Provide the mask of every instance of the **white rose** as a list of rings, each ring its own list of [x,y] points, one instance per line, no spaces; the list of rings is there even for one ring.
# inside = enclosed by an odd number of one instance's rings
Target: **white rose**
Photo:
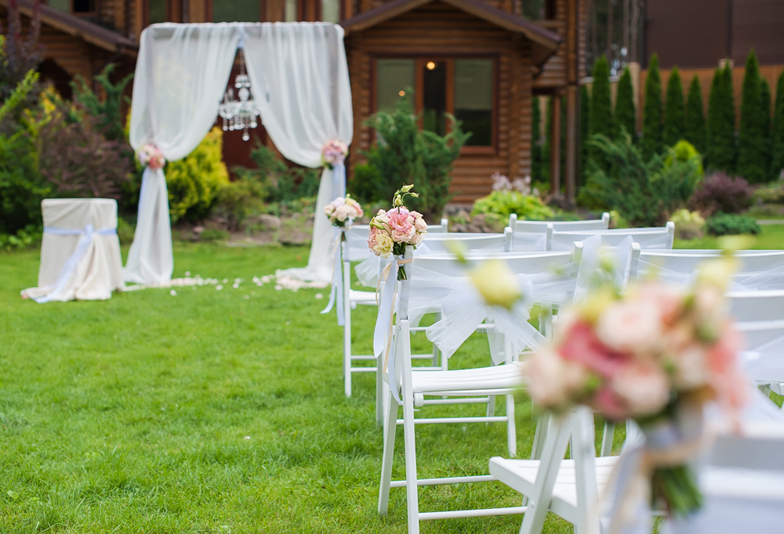
[[[659,344],[662,333],[661,317],[656,307],[637,301],[622,301],[616,302],[605,308],[599,317],[596,327],[596,335],[606,346],[619,352],[644,353],[654,348]]]
[[[393,246],[393,241],[391,237],[384,232],[379,232],[376,236],[375,242],[373,246],[373,250],[376,254],[384,257],[388,257],[392,250]]]
[[[351,208],[346,205],[341,205],[336,208],[335,213],[337,220],[342,222],[346,220],[350,215]]]

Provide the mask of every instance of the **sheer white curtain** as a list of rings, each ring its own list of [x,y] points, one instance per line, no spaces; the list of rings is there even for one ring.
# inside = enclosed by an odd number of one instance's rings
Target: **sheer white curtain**
[[[260,106],[262,121],[274,144],[287,159],[306,167],[319,167],[321,163],[321,150],[327,141],[338,140],[350,144],[353,134],[353,115],[350,85],[343,41],[343,28],[327,23],[258,23],[242,25],[245,57],[253,96]],[[312,245],[307,267],[278,271],[279,275],[290,276],[305,280],[331,282],[333,274],[333,231],[328,220],[323,214],[323,208],[336,197],[345,195],[345,168],[341,164],[323,171],[318,195]]]
[[[134,82],[130,130],[130,143],[135,150],[147,143],[153,143],[162,151],[167,160],[179,160],[195,149],[209,131],[216,118],[219,104],[229,78],[237,46],[239,31],[236,24],[157,24],[146,28],[142,34]],[[124,272],[125,281],[141,283],[161,283],[171,279],[173,263],[168,197],[164,172],[147,168],[143,174],[136,231]]]

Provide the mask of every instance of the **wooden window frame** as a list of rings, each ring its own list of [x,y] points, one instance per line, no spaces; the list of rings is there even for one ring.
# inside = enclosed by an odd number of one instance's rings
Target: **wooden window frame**
[[[423,110],[424,97],[422,88],[424,81],[424,69],[428,61],[442,61],[446,63],[446,112],[454,115],[455,82],[454,78],[455,60],[462,59],[490,59],[493,63],[493,71],[492,136],[492,143],[487,146],[462,146],[461,155],[493,156],[498,154],[499,126],[499,65],[500,59],[498,54],[457,54],[451,55],[419,53],[417,54],[380,54],[371,56],[372,65],[371,80],[371,114],[378,110],[377,91],[377,71],[379,59],[411,59],[415,61],[414,94],[414,103],[415,113],[419,113]],[[419,127],[422,128],[422,120],[420,116]]]

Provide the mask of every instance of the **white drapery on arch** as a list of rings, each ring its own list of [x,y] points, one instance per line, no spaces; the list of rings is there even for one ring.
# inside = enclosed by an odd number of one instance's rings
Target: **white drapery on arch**
[[[317,167],[321,166],[321,149],[328,141],[337,139],[349,144],[353,135],[352,100],[341,27],[327,23],[259,23],[173,24],[154,24],[143,31],[136,70],[129,142],[136,151],[148,142],[157,145],[168,160],[182,159],[195,149],[213,125],[230,75],[237,47],[243,46],[253,97],[260,105],[262,122],[275,145],[286,158],[302,166]],[[125,269],[125,281],[141,283],[161,283],[171,279],[173,263],[167,189],[163,171],[147,168],[143,175],[136,232]],[[327,218],[317,216],[331,200],[345,193],[345,170],[342,165],[323,171],[318,196],[312,246],[308,266],[303,269],[291,269],[281,273],[303,279],[329,282],[332,278],[331,230]]]

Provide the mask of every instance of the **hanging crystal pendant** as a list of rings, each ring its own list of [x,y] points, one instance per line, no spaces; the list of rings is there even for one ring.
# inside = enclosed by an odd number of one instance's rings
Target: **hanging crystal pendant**
[[[260,110],[251,96],[251,82],[245,71],[244,56],[240,48],[240,72],[235,78],[234,88],[236,89],[239,100],[235,99],[233,88],[228,88],[219,107],[219,114],[223,120],[223,131],[230,131],[243,130],[242,139],[247,142],[250,138],[249,130],[258,126],[257,118],[260,114]]]

